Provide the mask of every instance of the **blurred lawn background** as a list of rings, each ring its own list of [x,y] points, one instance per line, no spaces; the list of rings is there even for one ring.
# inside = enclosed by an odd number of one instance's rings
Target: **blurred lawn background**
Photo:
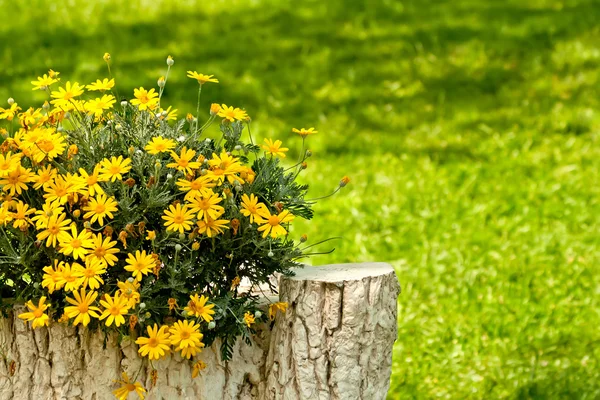
[[[187,69],[217,76],[222,84],[204,86],[202,106],[206,111],[212,101],[244,107],[253,118],[253,136],[279,138],[296,150],[301,140],[290,129],[315,126],[320,132],[307,141],[314,153],[305,176],[315,197],[329,193],[346,173],[353,182],[338,195],[319,204],[314,222],[296,224],[293,234],[307,233],[312,240],[341,235],[334,254],[312,258],[314,264],[376,260],[392,262],[404,288],[399,300],[399,332],[389,399],[593,399],[600,398],[600,235],[600,148],[599,144],[600,3],[586,0],[453,0],[203,1],[14,1],[0,0],[0,100],[13,96],[21,106],[39,105],[44,94],[31,91],[30,81],[52,68],[63,73],[60,77],[85,83],[107,75],[101,55],[110,51],[119,93],[131,99],[134,86],[155,87],[169,53],[176,59],[164,98],[184,115],[196,109],[196,83],[184,77]]]

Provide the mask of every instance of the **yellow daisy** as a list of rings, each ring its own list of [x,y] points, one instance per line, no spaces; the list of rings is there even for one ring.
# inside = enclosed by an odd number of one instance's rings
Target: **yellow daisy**
[[[268,312],[269,316],[269,320],[272,321],[274,320],[277,313],[278,312],[280,312],[285,313],[289,304],[286,302],[277,302],[269,305],[269,309]]]
[[[49,293],[52,294],[56,290],[58,290],[62,288],[66,282],[62,278],[62,272],[65,263],[61,261],[54,260],[54,266],[47,266],[43,268],[44,273],[42,283],[42,288],[47,288]]]
[[[50,217],[59,215],[64,213],[64,207],[56,207],[51,203],[44,203],[41,210],[36,210],[35,215],[31,221],[35,223],[38,230],[46,228],[48,224]]]
[[[205,322],[209,322],[213,320],[212,315],[216,314],[213,309],[215,305],[213,304],[206,304],[209,298],[203,295],[199,297],[196,293],[194,296],[190,295],[190,300],[187,305],[184,309],[189,315],[202,318]]]
[[[104,218],[113,219],[114,217],[113,212],[116,212],[118,210],[117,203],[113,197],[108,197],[103,194],[98,194],[95,198],[91,198],[88,203],[82,210],[87,211],[84,215],[85,220],[91,218],[90,222],[93,223],[97,221],[100,225],[104,225]]]
[[[78,284],[79,286],[83,286],[84,289],[88,287],[93,290],[99,289],[101,284],[104,284],[104,280],[100,276],[106,272],[106,265],[99,260],[95,258],[88,258],[85,262],[85,267],[80,266],[82,265],[77,264],[74,270],[74,275],[79,279]]]
[[[264,224],[258,227],[258,231],[263,232],[263,238],[267,237],[270,234],[272,238],[276,238],[279,236],[283,236],[287,235],[287,231],[281,224],[290,222],[294,220],[295,216],[286,210],[277,215],[278,214],[271,215],[269,212],[264,215],[264,220],[259,223]]]
[[[189,208],[194,212],[197,213],[198,220],[203,219],[206,221],[210,218],[211,219],[218,219],[224,212],[224,208],[218,204],[224,199],[211,191],[210,196],[204,197],[197,197],[191,200],[189,204]]]
[[[218,79],[212,77],[215,75],[206,75],[199,73],[195,71],[187,71],[187,77],[194,79],[196,79],[200,85],[202,85],[208,82],[215,83],[219,83]]]
[[[183,233],[188,230],[192,227],[192,220],[195,214],[193,211],[189,210],[187,206],[182,207],[180,203],[175,206],[170,204],[169,210],[164,211],[165,215],[161,216],[165,221],[164,225],[167,227],[167,231],[179,231],[179,233]]]
[[[54,100],[51,101],[51,103],[60,108],[69,107],[71,106],[70,102],[76,97],[80,96],[84,92],[83,87],[76,82],[75,81],[72,85],[71,82],[67,82],[64,88],[63,87],[59,87],[58,91],[52,91],[51,96]]]
[[[37,239],[41,241],[46,240],[46,247],[56,247],[58,240],[59,236],[64,232],[68,230],[70,225],[72,221],[66,218],[66,214],[62,213],[60,214],[51,216],[48,220],[47,224],[44,230],[37,234]]]
[[[33,179],[34,185],[34,189],[38,190],[42,188],[46,188],[50,183],[58,174],[57,169],[52,167],[50,164],[45,167],[41,167],[37,170],[36,175]]]
[[[26,229],[32,222],[28,215],[33,213],[37,210],[33,208],[29,208],[29,205],[21,201],[17,201],[16,208],[12,215],[13,227],[16,229]],[[8,208],[5,209],[8,210]]]
[[[209,196],[213,193],[211,189],[215,187],[216,185],[210,177],[206,176],[201,176],[193,180],[179,179],[176,184],[182,192],[187,192],[185,196],[185,200],[189,201],[199,196]]]
[[[265,150],[266,154],[270,154],[273,156],[284,158],[286,157],[285,153],[290,149],[282,147],[281,148],[282,142],[279,140],[275,140],[274,142],[270,139],[264,139],[265,145],[260,146]]]
[[[157,360],[164,356],[170,352],[170,341],[168,329],[166,325],[160,327],[155,323],[153,327],[148,326],[147,329],[148,337],[139,337],[135,343],[141,346],[138,351],[142,357],[148,356],[149,360]]]
[[[114,157],[113,155],[110,160],[106,158],[100,162],[100,166],[101,166],[99,179],[102,181],[107,181],[109,180],[113,182],[118,179],[118,180],[122,180],[122,175],[128,173],[131,169],[131,159],[127,158],[123,159],[123,156]]]
[[[31,84],[34,86],[32,90],[45,90],[54,83],[58,82],[60,80],[49,76],[45,73],[42,77],[38,77],[36,81],[31,81]]]
[[[114,321],[116,328],[125,323],[125,319],[123,315],[127,314],[129,309],[128,304],[128,300],[120,295],[116,294],[112,297],[107,294],[104,296],[104,300],[100,300],[100,304],[105,308],[101,315],[99,319],[102,320],[106,319],[105,326],[111,326]]]
[[[63,254],[72,256],[76,260],[85,258],[89,252],[88,248],[92,246],[92,233],[83,228],[78,234],[76,224],[72,222],[70,229],[70,233],[67,231],[63,232],[59,237],[59,251]]]
[[[98,260],[106,265],[114,266],[118,259],[115,254],[119,253],[119,249],[114,247],[117,243],[117,241],[111,241],[110,237],[103,238],[102,234],[100,232],[93,237],[93,241],[92,246],[89,247],[91,251],[87,258],[94,258]]]
[[[115,83],[114,79],[111,79],[105,78],[102,80],[97,79],[95,82],[85,86],[90,91],[101,91],[101,92],[112,89],[114,87]]]
[[[317,134],[319,132],[315,130],[316,129],[312,127],[308,129],[303,128],[299,129],[295,128],[292,129],[292,132],[296,133],[302,137],[304,138],[305,137],[313,134]]]
[[[153,110],[158,104],[158,93],[155,92],[155,89],[145,90],[142,86],[138,89],[134,89],[134,93],[135,99],[131,99],[131,105],[138,106],[139,110]]]
[[[222,104],[220,109],[217,114],[220,117],[224,118],[224,120],[228,120],[229,122],[233,122],[237,120],[241,121],[245,120],[249,118],[246,112],[238,108],[236,108]]]
[[[79,168],[79,172],[82,178],[86,181],[88,194],[90,196],[94,196],[97,194],[104,194],[104,190],[102,188],[99,184],[100,178],[99,180],[99,175],[101,168],[99,165],[96,165],[92,174],[88,174],[83,168]]]
[[[122,380],[116,382],[122,385],[122,386],[112,392],[118,400],[127,400],[130,393],[134,392],[138,395],[141,400],[144,400],[145,395],[146,391],[143,387],[140,382],[131,383],[127,375],[124,371],[122,374]]]
[[[86,327],[90,322],[92,317],[99,318],[101,310],[97,307],[92,305],[95,301],[98,295],[96,291],[85,292],[85,287],[78,291],[73,292],[74,299],[67,297],[64,299],[73,306],[68,306],[64,308],[65,314],[70,318],[75,318],[73,325],[75,326],[81,323]]]
[[[20,194],[24,191],[28,191],[27,183],[32,182],[34,178],[34,174],[32,173],[30,169],[21,167],[19,166],[13,171],[4,177],[0,179],[0,184],[4,192],[8,192],[11,195]]]
[[[49,316],[44,313],[50,306],[50,304],[45,304],[46,298],[47,297],[43,296],[39,299],[38,306],[34,305],[31,300],[27,301],[25,304],[30,311],[19,314],[18,317],[19,318],[26,321],[33,321],[32,326],[33,329],[44,326],[48,326],[49,320]]]
[[[189,347],[200,348],[205,346],[202,342],[203,335],[200,331],[200,325],[193,322],[193,321],[184,320],[182,321],[176,321],[170,329],[170,339],[171,345],[175,346],[179,350],[185,349]]]
[[[116,283],[119,289],[116,293],[128,300],[128,305],[131,309],[138,303],[140,302],[140,292],[139,294],[140,283],[134,280],[133,282],[126,281],[124,282],[120,281]]]
[[[192,160],[196,156],[196,151],[192,149],[188,149],[184,146],[181,150],[179,155],[171,150],[171,156],[174,160],[174,162],[167,164],[167,168],[175,168],[180,171],[184,172],[185,174],[192,175],[193,171],[200,168],[200,163]]]
[[[246,323],[247,327],[251,327],[255,322],[255,316],[251,313],[248,310],[244,315],[244,322]]]
[[[248,195],[243,193],[242,198],[241,208],[240,210],[243,215],[250,218],[250,223],[258,222],[257,223],[263,222],[263,216],[269,213],[267,208],[264,203],[259,203],[257,197],[253,194]]]
[[[90,115],[94,115],[97,119],[102,116],[103,112],[112,108],[116,101],[115,97],[111,95],[104,95],[100,98],[97,98],[93,100],[90,100],[85,103],[85,108]]]
[[[231,221],[222,219],[223,220],[209,218],[205,220],[201,220],[197,221],[198,233],[202,234],[206,233],[209,238],[219,234],[223,233],[223,230],[228,228],[227,224]]]
[[[131,272],[136,281],[141,281],[143,275],[150,273],[155,265],[155,261],[154,257],[150,254],[146,254],[145,250],[142,251],[136,250],[135,255],[130,253],[126,261],[128,265],[124,267],[126,271]]]
[[[172,150],[176,145],[175,141],[171,139],[166,139],[161,136],[153,137],[149,143],[144,148],[149,154],[156,155],[162,152],[166,152]]]
[[[64,286],[64,291],[74,291],[80,287],[81,281],[76,274],[78,267],[82,267],[77,263],[71,263],[73,264],[64,263],[62,269],[60,269],[60,275],[58,279],[58,283]]]

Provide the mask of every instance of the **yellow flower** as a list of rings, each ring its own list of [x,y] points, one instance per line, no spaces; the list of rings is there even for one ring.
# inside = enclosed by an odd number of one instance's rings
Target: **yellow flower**
[[[148,230],[147,233],[146,240],[154,241],[156,238],[156,232],[153,230]]]
[[[102,188],[99,184],[100,178],[99,180],[99,175],[101,168],[99,165],[96,165],[92,174],[88,174],[83,168],[78,169],[81,176],[85,181],[87,185],[87,194],[90,196],[94,196],[98,194],[104,194],[104,190]]]
[[[203,361],[199,360],[193,365],[192,378],[196,378],[199,374],[200,371],[205,369],[207,366]]]
[[[107,52],[105,52],[103,56],[103,60],[107,63],[111,60],[111,55]]]
[[[195,157],[196,153],[193,149],[188,149],[184,146],[181,150],[180,155],[176,154],[175,152],[171,151],[171,157],[176,161],[168,164],[167,165],[168,168],[175,168],[178,170],[190,175],[194,173],[192,172],[200,167],[200,163],[191,160]]]
[[[246,168],[240,164],[239,159],[228,154],[224,149],[220,155],[213,153],[212,158],[209,162],[211,169],[207,175],[212,179],[220,183],[226,176],[231,185],[236,181],[244,183],[243,179],[235,175],[246,170]]]
[[[219,83],[218,79],[212,77],[215,75],[208,75],[200,74],[195,71],[187,71],[187,77],[194,79],[196,79],[200,85],[201,85],[208,82],[215,83]]]
[[[0,107],[0,120],[5,119],[9,121],[13,120],[15,115],[21,110],[17,103],[13,103],[9,108],[5,109]]]
[[[203,295],[199,297],[197,293],[194,296],[190,295],[190,300],[184,310],[188,312],[188,316],[189,315],[197,317],[201,317],[204,321],[209,322],[213,320],[212,316],[215,312],[213,309],[215,305],[213,304],[206,304],[209,298]]]
[[[271,139],[264,139],[265,145],[260,146],[265,150],[265,152],[272,155],[273,156],[284,158],[286,157],[285,153],[290,149],[282,147],[281,148],[282,143],[279,139],[273,142]]]
[[[99,91],[104,92],[104,91],[112,89],[114,87],[115,83],[114,79],[110,79],[106,78],[102,80],[97,80],[86,86],[86,88],[90,91]]]
[[[149,360],[157,360],[164,356],[170,352],[170,341],[168,329],[166,325],[160,327],[155,323],[153,327],[148,326],[147,329],[148,337],[139,337],[135,343],[141,346],[138,351],[142,357],[148,356]]]
[[[117,203],[113,197],[108,197],[104,194],[100,194],[94,198],[91,198],[88,203],[83,209],[84,211],[88,211],[84,214],[84,218],[87,219],[91,218],[90,222],[93,223],[97,221],[100,225],[104,225],[104,218],[113,219],[114,217],[113,212],[117,212]]]
[[[251,325],[255,323],[255,318],[253,314],[248,311],[244,314],[244,322],[246,323],[247,327],[251,327]]]
[[[174,324],[170,329],[170,344],[174,346],[177,350],[181,350],[189,348],[201,349],[205,346],[202,342],[203,334],[199,331],[200,325],[186,320],[174,322]]]
[[[70,196],[76,197],[77,193],[85,194],[85,180],[79,176],[68,174],[66,176],[62,175],[57,176],[44,190],[45,191],[44,198],[55,207],[66,203]]]
[[[340,187],[344,187],[350,182],[350,178],[348,176],[344,176],[340,181],[339,185]]]
[[[155,89],[145,90],[142,86],[138,89],[134,89],[134,93],[135,99],[132,99],[131,102],[132,105],[137,105],[140,110],[152,110],[157,107],[158,103],[158,93],[155,92]]]
[[[241,208],[240,210],[243,215],[250,218],[250,223],[256,222],[258,223],[263,222],[262,216],[269,214],[268,210],[264,204],[258,202],[258,198],[253,194],[248,195],[243,193],[242,198]]]
[[[42,288],[48,288],[48,292],[51,294],[56,290],[58,290],[62,288],[66,282],[62,278],[62,272],[65,263],[61,261],[54,260],[54,266],[47,266],[43,268],[44,273],[42,283]]]
[[[203,219],[206,221],[209,219],[218,219],[224,212],[224,208],[218,204],[224,199],[211,191],[209,196],[205,197],[197,197],[191,200],[189,207],[193,212],[197,213],[197,219]]]
[[[227,225],[229,222],[229,220],[217,220],[210,218],[206,219],[208,220],[203,220],[197,221],[198,231],[201,234],[205,233],[209,238],[214,236],[217,234],[223,233],[223,229],[228,229]]]
[[[177,308],[178,308],[177,299],[173,298],[169,298],[167,302],[169,307],[169,311],[171,311]]]
[[[116,101],[115,97],[111,95],[103,95],[102,98],[97,98],[93,100],[89,100],[89,101],[85,103],[85,108],[88,112],[88,114],[93,115],[97,118],[101,117],[105,110],[111,109]]]
[[[140,382],[131,383],[127,375],[124,371],[122,374],[122,380],[116,382],[122,385],[121,387],[113,391],[113,395],[114,394],[118,400],[128,400],[129,394],[133,392],[137,393],[140,399],[144,400],[146,391],[143,387]]]
[[[75,318],[73,325],[75,326],[81,323],[85,326],[87,326],[91,320],[91,317],[98,318],[100,317],[100,309],[97,307],[92,305],[95,301],[98,295],[96,291],[91,291],[86,294],[84,287],[79,292],[73,291],[74,299],[67,297],[64,299],[73,306],[66,306],[63,312],[70,318]]]
[[[274,320],[276,315],[279,311],[283,313],[285,313],[289,304],[286,302],[277,302],[269,305],[269,317],[270,321]]]
[[[136,281],[141,281],[142,277],[152,271],[155,264],[154,258],[149,254],[147,255],[145,250],[141,251],[137,250],[135,254],[136,255],[129,253],[126,261],[128,265],[124,267],[126,271],[131,272]]]
[[[185,196],[185,200],[189,201],[199,196],[209,196],[213,193],[211,189],[216,186],[216,185],[209,176],[201,176],[191,181],[186,179],[179,179],[176,184],[180,189],[182,191],[187,192]]]
[[[165,215],[161,216],[166,222],[163,224],[167,227],[167,231],[178,231],[181,233],[183,233],[191,228],[192,224],[191,220],[194,218],[194,211],[189,210],[187,206],[181,206],[181,204],[177,204],[176,206],[170,205],[169,210],[164,211]]]
[[[292,132],[296,133],[304,138],[305,137],[313,134],[317,134],[319,132],[313,129],[316,129],[312,127],[308,129],[303,128],[299,129],[294,128],[293,127]]]
[[[59,251],[66,255],[71,255],[75,259],[84,259],[89,252],[88,248],[92,245],[92,233],[84,229],[78,234],[76,224],[72,223],[70,228],[71,232],[63,232],[59,237]]]
[[[48,74],[44,74],[42,77],[38,77],[36,81],[31,81],[31,84],[34,86],[32,90],[45,90],[51,85],[54,83],[58,82],[59,80],[47,75]]]
[[[118,179],[118,180],[122,180],[122,175],[128,173],[131,169],[131,159],[127,158],[123,159],[123,156],[114,157],[113,155],[110,160],[106,158],[100,162],[101,169],[100,172],[100,180],[105,181],[109,180],[113,182]]]
[[[33,188],[39,191],[43,186],[44,190],[57,175],[57,170],[49,165],[45,167],[41,167],[37,170],[37,174],[33,179],[34,184]]]
[[[39,300],[37,307],[30,299],[25,304],[30,311],[31,312],[25,312],[18,315],[19,318],[26,321],[33,321],[32,326],[33,329],[44,326],[48,326],[49,320],[49,316],[43,313],[48,309],[51,304],[45,304],[46,298],[44,295]]]
[[[210,115],[216,115],[221,110],[221,106],[220,105],[216,103],[212,103],[210,107]]]
[[[62,213],[60,214],[51,216],[48,220],[47,224],[44,230],[37,234],[37,239],[41,241],[46,240],[46,247],[56,247],[58,239],[62,232],[68,231],[71,220],[66,218],[66,214]]]
[[[39,230],[47,227],[50,217],[55,215],[59,215],[63,213],[64,209],[63,207],[55,207],[50,203],[46,203],[42,205],[43,209],[35,211],[35,215],[31,220],[36,223],[36,228]]]
[[[13,154],[9,151],[6,155],[0,154],[0,177],[6,176],[10,173],[14,171],[21,166],[20,162],[21,160],[22,154],[18,153],[17,154]]]
[[[161,136],[153,137],[151,141],[144,148],[149,154],[156,155],[162,152],[166,152],[171,150],[171,149],[175,148],[176,144],[174,140],[170,139],[166,139]]]
[[[81,281],[76,274],[77,267],[82,267],[77,263],[73,263],[71,264],[65,263],[60,271],[60,276],[58,279],[58,283],[63,286],[65,291],[74,291],[80,287]]]
[[[160,114],[161,112],[161,116],[160,118],[167,121],[173,121],[177,119],[177,115],[178,110],[176,109],[172,109],[172,106],[169,106],[166,110],[162,108],[159,109]]]
[[[34,159],[37,163],[41,163],[44,159],[52,160],[63,154],[67,146],[65,138],[62,134],[58,133],[52,128],[38,128],[28,132],[23,138],[23,141],[21,147],[22,151],[29,152],[28,156]]]
[[[78,284],[84,288],[88,287],[93,290],[95,290],[99,288],[101,284],[104,284],[104,280],[99,276],[106,272],[106,265],[99,260],[95,258],[88,258],[85,262],[85,268],[79,265],[75,265],[74,274],[79,280]]]
[[[13,227],[16,229],[24,229],[28,227],[32,222],[28,216],[37,210],[33,208],[29,208],[29,205],[22,202],[23,201],[18,201],[16,205],[16,210],[12,214],[11,218],[13,221]],[[8,211],[8,206],[5,210]],[[5,209],[3,206],[2,209]]]
[[[125,318],[122,316],[128,313],[129,308],[128,305],[128,300],[120,295],[116,294],[112,298],[107,293],[104,297],[104,300],[100,300],[100,303],[105,309],[99,319],[102,320],[106,319],[105,325],[110,327],[114,321],[116,328],[125,323]]]
[[[111,241],[109,236],[103,239],[102,234],[98,233],[93,239],[93,244],[90,248],[91,252],[87,258],[95,258],[107,265],[113,266],[118,259],[114,254],[116,254],[120,251],[118,249],[113,247],[118,243],[115,241]]]
[[[128,300],[128,307],[133,308],[136,304],[140,302],[140,295],[139,291],[140,283],[134,280],[133,282],[126,281],[124,282],[120,281],[116,283],[119,289],[116,293]]]
[[[223,118],[228,121],[233,122],[236,120],[241,121],[248,119],[248,116],[246,112],[238,108],[236,108],[222,104],[220,109],[217,114],[218,116]]]
[[[50,102],[60,108],[67,108],[71,107],[71,101],[76,97],[80,96],[84,92],[83,87],[76,82],[75,81],[72,85],[71,82],[67,82],[64,88],[63,87],[59,87],[58,91],[53,91],[50,96],[55,99]]]
[[[2,185],[2,191],[11,193],[10,195],[20,194],[24,191],[28,190],[27,183],[32,182],[34,178],[34,175],[29,168],[18,167],[13,171],[6,176],[0,179],[0,185]]]
[[[263,232],[263,238],[266,238],[270,233],[272,238],[276,238],[279,236],[283,236],[287,234],[286,230],[281,224],[290,222],[294,220],[295,216],[288,211],[284,210],[279,214],[270,215],[270,213],[264,215],[265,219],[264,221],[260,222],[262,224],[257,230]]]
[[[10,222],[12,221],[12,217],[13,213],[9,211],[9,204],[5,201],[0,207],[0,225],[5,226]]]

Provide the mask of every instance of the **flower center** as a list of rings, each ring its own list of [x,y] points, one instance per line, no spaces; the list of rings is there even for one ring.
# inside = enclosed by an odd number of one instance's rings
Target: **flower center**
[[[186,331],[182,331],[180,334],[181,339],[188,339],[190,336],[190,332]]]
[[[149,340],[147,344],[150,347],[157,347],[159,343],[159,342],[156,338],[152,337],[153,338],[149,338]]]
[[[84,314],[88,312],[88,305],[84,303],[80,303],[78,306],[78,309],[80,313]]]
[[[33,313],[35,318],[40,318],[43,314],[43,310],[40,308],[36,309]]]
[[[105,205],[101,204],[97,204],[96,209],[95,207],[95,211],[97,214],[101,214],[104,213],[106,209]]]
[[[49,227],[48,226],[48,231],[53,235],[54,235],[58,234],[60,230],[58,226],[59,225],[53,225]]]
[[[85,269],[84,273],[86,277],[91,278],[95,276],[96,274],[94,270],[87,268],[89,269]]]
[[[179,224],[181,224],[184,220],[183,216],[178,214],[179,215],[175,215],[173,219],[174,223]]]
[[[115,315],[120,315],[120,308],[115,305],[114,305],[110,307],[109,312],[112,315],[117,316]]]
[[[126,384],[125,387],[129,392],[135,391],[136,390],[136,386],[134,384],[128,383],[130,384]]]
[[[119,173],[121,169],[119,165],[112,165],[110,168],[111,175],[112,174],[117,174]]]
[[[95,255],[100,258],[104,257],[105,253],[106,255],[106,250],[103,248],[97,248],[94,252]]]
[[[271,226],[275,226],[279,225],[280,222],[278,216],[274,215],[270,217],[269,218],[268,222]]]
[[[71,243],[71,247],[76,248],[82,247],[81,246],[81,240],[77,239],[73,239]]]

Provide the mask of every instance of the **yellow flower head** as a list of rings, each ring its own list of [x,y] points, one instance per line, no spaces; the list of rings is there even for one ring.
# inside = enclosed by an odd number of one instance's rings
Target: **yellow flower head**
[[[106,265],[102,262],[96,258],[87,258],[85,262],[85,267],[78,265],[75,269],[74,275],[79,278],[79,285],[81,285],[85,288],[88,287],[93,290],[99,289],[100,285],[104,284],[104,280],[100,276],[106,272]]]
[[[112,109],[116,101],[115,97],[111,95],[104,95],[100,98],[97,98],[93,100],[89,100],[89,101],[85,103],[85,108],[90,115],[94,115],[97,119],[101,117],[106,110]]]
[[[139,110],[152,110],[158,106],[158,93],[156,93],[154,89],[147,90],[142,87],[138,89],[134,89],[134,96],[135,98],[131,100],[131,105],[138,106]]]
[[[134,392],[138,395],[141,400],[144,400],[145,395],[146,391],[140,382],[136,382],[134,383],[130,382],[129,378],[125,372],[122,373],[122,380],[116,382],[122,385],[122,386],[112,392],[118,400],[127,400],[130,393]]]
[[[109,197],[103,194],[98,194],[95,198],[91,198],[88,203],[83,209],[87,213],[83,214],[85,219],[90,219],[90,222],[93,223],[97,221],[100,225],[104,225],[104,218],[113,219],[114,217],[113,212],[116,212],[118,210],[117,203],[113,197]]]
[[[100,175],[99,177],[101,181],[107,181],[109,180],[113,182],[118,179],[118,180],[122,180],[122,175],[128,173],[131,169],[131,158],[125,158],[125,159],[121,156],[116,157],[112,156],[110,160],[106,158],[100,162],[101,169],[100,170]]]
[[[255,316],[251,313],[248,310],[244,315],[244,322],[246,323],[247,327],[251,327],[255,322]]]
[[[270,322],[274,320],[277,313],[278,312],[280,312],[285,313],[289,304],[286,302],[277,302],[269,305],[269,312],[268,310]]]
[[[54,83],[58,82],[60,80],[45,74],[41,77],[37,77],[37,81],[31,81],[31,84],[34,86],[32,90],[46,90]]]
[[[197,213],[197,219],[203,219],[206,221],[209,219],[218,219],[224,212],[224,208],[218,204],[224,199],[216,194],[212,192],[207,197],[202,196],[193,198],[190,202],[189,207],[193,212]]]
[[[75,98],[79,96],[84,93],[83,86],[76,82],[72,84],[69,80],[65,85],[65,87],[61,87],[56,91],[51,92],[51,96],[54,100],[51,101],[52,104],[60,108],[69,108],[72,106],[71,101]]]
[[[105,265],[114,266],[118,258],[114,255],[120,252],[115,246],[118,243],[115,241],[111,241],[109,236],[104,238],[99,232],[96,236],[93,236],[93,241],[88,258],[96,259]]]
[[[47,288],[49,293],[52,294],[55,290],[59,290],[63,287],[65,283],[62,279],[62,272],[65,263],[62,261],[54,260],[54,266],[47,266],[43,268],[44,273],[42,283],[42,288]]]
[[[104,296],[104,300],[100,300],[100,304],[105,308],[102,314],[99,319],[102,320],[106,319],[105,325],[110,327],[114,321],[116,327],[117,327],[125,323],[124,315],[128,312],[129,308],[128,305],[128,301],[126,298],[116,294],[112,297],[107,294]]]
[[[269,214],[267,207],[263,203],[259,203],[257,197],[253,194],[248,195],[243,193],[242,198],[241,208],[240,210],[243,215],[250,218],[250,223],[258,222],[263,222],[263,216]]]
[[[136,340],[136,344],[141,345],[138,351],[142,357],[148,356],[149,360],[157,360],[164,356],[170,352],[170,341],[168,329],[166,325],[160,327],[155,323],[153,327],[148,326],[147,329],[148,337],[140,337]]]
[[[167,231],[178,231],[179,233],[183,233],[191,229],[192,225],[192,221],[195,213],[186,206],[182,206],[179,202],[176,206],[170,204],[169,210],[164,211],[165,215],[161,216],[165,221],[164,225],[167,227]]]
[[[270,213],[264,215],[264,220],[259,223],[263,224],[257,230],[263,232],[263,237],[266,237],[270,234],[272,238],[276,238],[280,236],[284,236],[287,235],[287,231],[281,224],[290,222],[294,220],[295,216],[288,211],[286,209],[280,213],[271,215]]]
[[[145,250],[141,251],[137,250],[135,254],[128,254],[127,262],[127,266],[125,266],[125,271],[131,272],[136,281],[141,281],[143,275],[146,275],[151,272],[155,264],[155,261],[151,254],[146,254]]]
[[[190,295],[190,300],[184,310],[187,311],[188,315],[202,318],[204,321],[209,322],[213,320],[212,316],[215,312],[213,309],[215,305],[213,304],[205,304],[208,302],[209,298],[205,296],[198,296],[198,294]]]
[[[274,156],[284,158],[286,157],[285,152],[286,152],[290,149],[283,147],[281,147],[282,143],[279,139],[274,141],[270,139],[264,139],[265,145],[260,146],[265,150],[266,153],[271,155]]]
[[[236,108],[222,104],[220,109],[217,114],[219,116],[230,122],[247,120],[249,118],[246,112],[238,108]]]
[[[154,138],[145,146],[145,150],[152,155],[156,155],[163,152],[167,152],[175,148],[176,144],[174,140],[170,139],[166,139],[160,136]]]
[[[60,214],[51,216],[48,220],[45,229],[37,234],[37,239],[41,241],[46,240],[46,247],[56,247],[60,235],[68,230],[72,220],[66,218],[66,214],[62,213]]]
[[[117,284],[118,288],[117,294],[128,299],[128,305],[131,309],[138,303],[140,302],[140,295],[139,291],[140,283],[134,280],[133,282],[126,281],[124,282],[119,281]]]
[[[85,326],[87,326],[91,320],[91,317],[99,318],[100,309],[97,307],[92,305],[95,301],[99,293],[92,291],[86,293],[85,288],[83,288],[79,291],[73,291],[74,299],[66,296],[65,300],[73,306],[66,306],[63,312],[70,318],[75,318],[73,325],[75,326],[81,323]]]
[[[102,80],[97,80],[88,85],[86,85],[86,89],[90,91],[99,91],[103,92],[111,89],[114,87],[115,83],[114,79],[110,79],[106,78]]]
[[[33,321],[32,326],[33,329],[44,326],[48,326],[49,320],[49,316],[44,313],[49,308],[50,304],[45,304],[46,298],[47,297],[43,296],[39,299],[38,306],[34,305],[31,300],[27,301],[25,304],[30,311],[19,314],[18,317],[23,320],[28,321]]]
[[[228,229],[227,224],[231,221],[223,219],[214,219],[210,218],[197,221],[198,233],[205,234],[210,238],[218,234],[223,233],[224,229]]]
[[[181,150],[179,155],[171,150],[171,157],[173,158],[174,162],[167,164],[167,168],[175,168],[178,170],[190,175],[193,174],[193,171],[200,168],[200,163],[196,161],[192,161],[196,154],[196,151],[192,149],[188,149],[184,146]]]
[[[92,246],[92,233],[84,229],[78,233],[76,224],[72,223],[69,231],[62,232],[59,237],[59,251],[66,255],[71,255],[75,260],[80,259],[84,260],[89,251],[88,249]]]
[[[292,132],[296,133],[302,137],[304,138],[307,136],[318,133],[318,131],[314,130],[316,129],[312,127],[308,129],[303,128],[299,129],[295,128],[292,129]]]
[[[170,329],[170,338],[171,344],[178,350],[182,350],[190,347],[200,349],[205,346],[202,342],[203,335],[200,331],[200,325],[193,322],[193,321],[184,320],[175,322],[174,324]]]
[[[208,82],[215,83],[219,83],[218,79],[212,77],[215,75],[206,75],[198,73],[195,71],[187,71],[187,77],[194,79],[196,79],[200,85],[202,85]]]

